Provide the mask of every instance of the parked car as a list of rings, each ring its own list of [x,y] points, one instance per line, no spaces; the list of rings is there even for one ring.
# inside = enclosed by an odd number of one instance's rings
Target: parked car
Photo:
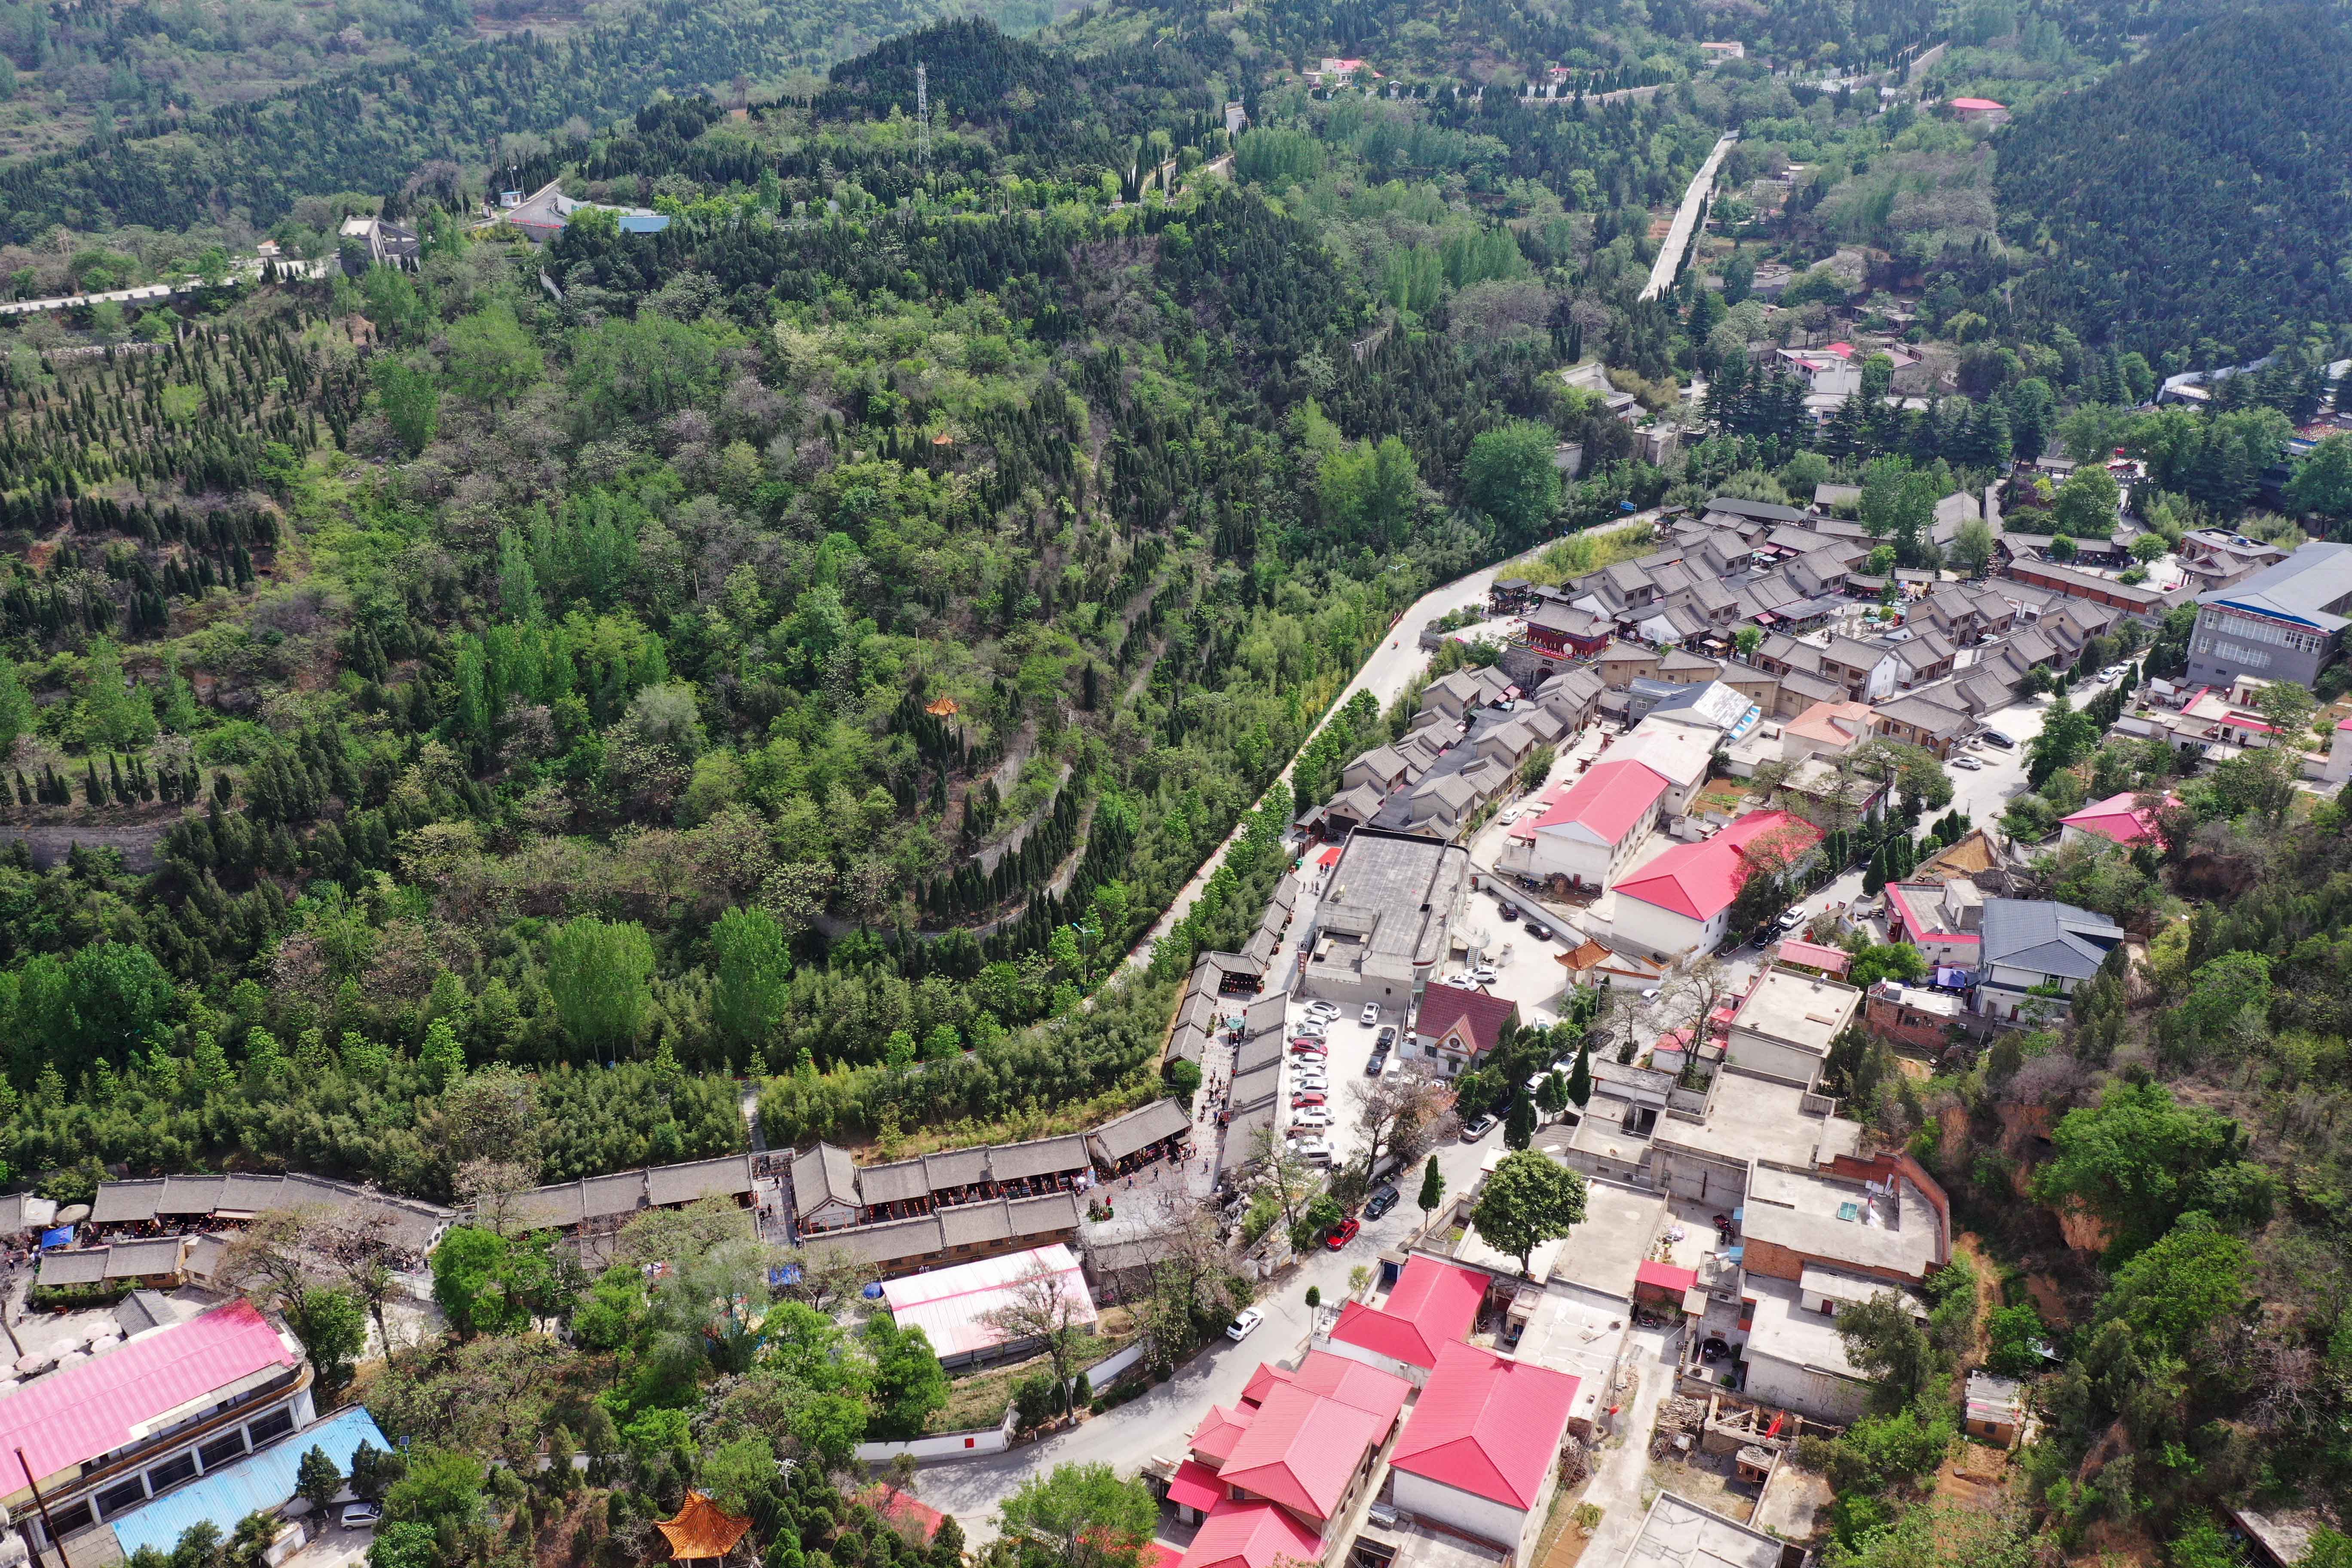
[[[1508,925],[1517,923],[1520,917],[1519,912],[1516,907],[1508,904],[1502,904],[1498,910],[1497,919],[1502,924]]]
[[[1241,1342],[1260,1327],[1265,1320],[1264,1310],[1251,1306],[1241,1310],[1229,1324],[1224,1334],[1233,1342]]]
[[[1365,1072],[1366,1076],[1379,1078],[1384,1071],[1388,1055],[1385,1049],[1375,1050],[1368,1058]]]
[[[1498,972],[1491,965],[1481,964],[1469,972],[1469,977],[1474,984],[1482,986],[1494,984],[1498,977]]]
[[[2126,667],[2118,664],[2106,667],[2099,670],[2097,679],[2101,684],[2110,683],[2121,676]]]
[[[1290,1050],[1295,1055],[1321,1057],[1328,1054],[1328,1047],[1322,1040],[1302,1037],[1294,1038],[1290,1043]]]
[[[1327,1109],[1320,1107],[1307,1107],[1296,1110],[1292,1119],[1292,1126],[1324,1129],[1330,1125],[1330,1117]]]
[[[1370,1194],[1364,1206],[1363,1215],[1366,1219],[1376,1220],[1395,1207],[1399,1200],[1398,1190],[1391,1184],[1383,1183]]]
[[[1463,989],[1476,989],[1478,984],[1467,973],[1458,973],[1444,978],[1443,984],[1453,988]]]
[[[1300,1090],[1293,1094],[1291,1103],[1294,1109],[1323,1106],[1326,1102],[1326,1094],[1320,1090]]]
[[[1328,1092],[1328,1079],[1318,1071],[1298,1075],[1294,1083],[1294,1092],[1309,1090]]]
[[[359,1500],[344,1505],[340,1515],[340,1522],[343,1528],[352,1530],[373,1529],[380,1522],[383,1513],[382,1506],[375,1501]]]
[[[1377,1053],[1385,1053],[1393,1047],[1397,1039],[1398,1031],[1396,1026],[1382,1026],[1378,1034],[1373,1049]]]
[[[1496,1119],[1491,1115],[1481,1115],[1465,1125],[1460,1137],[1464,1142],[1476,1142],[1494,1128]]]
[[[1979,738],[1989,744],[2003,749],[2013,749],[2016,744],[2014,739],[2003,731],[1988,728],[1981,734]]]
[[[1304,1010],[1307,1017],[1311,1021],[1327,1022],[1340,1016],[1341,1010],[1338,1005],[1326,1000],[1318,999],[1308,1004]]]
[[[1332,1152],[1328,1138],[1311,1137],[1289,1139],[1289,1146],[1293,1153],[1314,1163],[1329,1165],[1332,1160]]]
[[[1964,754],[1950,759],[1950,766],[1964,771],[1981,771],[1983,765],[1977,758]]]
[[[1784,910],[1774,921],[1775,929],[1784,933],[1794,931],[1804,925],[1808,918],[1802,908],[1799,906]]]
[[[1380,1015],[1379,1005],[1367,1003],[1360,1014],[1360,1023],[1367,1027],[1378,1025]]]
[[[1349,1217],[1343,1220],[1328,1234],[1325,1243],[1327,1248],[1334,1251],[1340,1250],[1361,1231],[1361,1224],[1357,1218]]]
[[[1643,990],[1641,994],[1641,1000],[1645,1004],[1653,1004],[1656,1002],[1662,994],[1662,989],[1657,987],[1651,987]]]

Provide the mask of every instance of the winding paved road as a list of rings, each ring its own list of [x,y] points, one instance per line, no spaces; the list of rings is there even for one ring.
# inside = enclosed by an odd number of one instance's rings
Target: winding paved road
[[[1370,690],[1384,710],[1429,663],[1429,654],[1418,646],[1419,630],[1430,621],[1466,604],[1484,605],[1495,578],[1519,563],[1539,553],[1559,541],[1547,541],[1532,549],[1430,591],[1410,606],[1391,628],[1390,642],[1378,646],[1316,724],[1318,729],[1359,690]],[[1129,963],[1139,966],[1149,961],[1152,948],[1187,912],[1248,824],[1246,816],[1194,874],[1129,954]],[[1653,523],[1658,513],[1653,509],[1585,532],[1605,533]],[[1275,787],[1288,789],[1297,758],[1281,771]]]

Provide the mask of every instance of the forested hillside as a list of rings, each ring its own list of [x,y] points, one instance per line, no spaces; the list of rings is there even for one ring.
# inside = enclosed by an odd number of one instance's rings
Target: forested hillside
[[[0,167],[0,240],[28,241],[56,225],[96,230],[128,223],[185,229],[234,212],[266,228],[300,196],[378,189],[436,161],[456,168],[487,159],[515,140],[541,138],[572,123],[594,126],[633,111],[658,91],[695,93],[744,78],[764,80],[829,63],[930,18],[936,9],[904,0],[811,0],[788,6],[745,0],[702,4],[654,0],[549,40],[525,31],[484,39],[458,30],[437,32],[401,57],[333,71],[287,93],[184,117],[129,113],[75,149]]]
[[[2339,7],[2275,6],[2226,11],[2087,87],[2034,110],[1998,140],[2002,236],[2044,263],[2023,284],[2023,302],[2090,339],[2156,355],[2170,345],[2190,348],[2192,363],[2226,363],[2256,356],[2316,323],[2352,320],[2352,268],[2347,266],[2352,209],[2336,155],[2352,123],[2352,39]]]

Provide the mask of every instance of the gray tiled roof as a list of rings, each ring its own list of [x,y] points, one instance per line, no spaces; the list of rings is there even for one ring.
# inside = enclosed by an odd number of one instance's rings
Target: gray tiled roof
[[[1036,1176],[1082,1171],[1087,1166],[1087,1142],[1082,1136],[1072,1134],[992,1147],[989,1152],[989,1171],[997,1182],[1030,1180]]]
[[[742,1196],[753,1191],[749,1154],[735,1154],[702,1161],[653,1168],[646,1172],[646,1199],[653,1206],[667,1206],[688,1203],[710,1194]]]
[[[40,1288],[96,1284],[105,1279],[109,1248],[99,1248],[77,1251],[51,1251],[42,1255],[36,1281]]]
[[[1181,1106],[1173,1099],[1162,1099],[1106,1122],[1088,1136],[1098,1156],[1112,1163],[1161,1140],[1184,1131],[1192,1123]]]
[[[2046,975],[2080,981],[2090,978],[2125,933],[2104,916],[2056,900],[1998,899],[1986,900],[1982,912],[1982,960],[1987,965],[2000,964]]]
[[[846,1151],[821,1142],[795,1156],[792,1165],[792,1183],[799,1215],[805,1217],[827,1201],[837,1201],[854,1207],[858,1204],[856,1164]]]

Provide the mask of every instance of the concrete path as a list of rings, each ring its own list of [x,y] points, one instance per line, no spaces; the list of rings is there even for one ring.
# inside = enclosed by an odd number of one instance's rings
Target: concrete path
[[[1654,1329],[1635,1328],[1631,1334],[1630,1364],[1639,1382],[1616,1426],[1618,1436],[1599,1456],[1583,1500],[1601,1509],[1601,1519],[1585,1548],[1581,1561],[1603,1568],[1618,1563],[1639,1530],[1649,1501],[1648,1446],[1658,1408],[1674,1385],[1676,1336]]]

